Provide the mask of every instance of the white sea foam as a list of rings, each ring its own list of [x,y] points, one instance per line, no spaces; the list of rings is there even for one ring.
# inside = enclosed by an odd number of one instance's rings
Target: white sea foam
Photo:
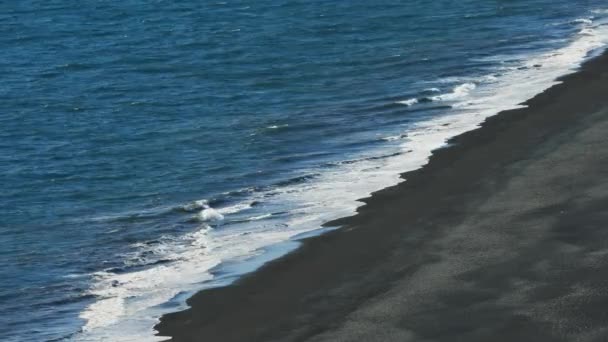
[[[191,203],[185,204],[187,205],[182,206],[183,209],[187,211],[193,211],[202,209],[208,207],[208,201],[204,199],[200,199],[202,200],[197,200]]]
[[[154,341],[152,327],[160,315],[168,311],[175,311],[185,307],[182,301],[167,308],[166,304],[179,294],[188,294],[206,287],[214,277],[211,270],[226,261],[238,260],[259,254],[263,249],[303,233],[319,228],[322,223],[336,218],[354,214],[361,203],[357,201],[375,191],[401,182],[400,173],[417,169],[426,164],[433,150],[444,146],[448,139],[477,127],[487,118],[503,110],[518,108],[520,104],[557,83],[556,79],[577,67],[590,52],[607,44],[608,30],[607,26],[595,26],[584,35],[580,35],[568,45],[551,52],[525,56],[511,56],[512,61],[525,61],[521,66],[526,68],[511,67],[503,69],[501,75],[491,82],[463,83],[437,99],[452,101],[457,108],[441,116],[420,121],[407,129],[407,137],[398,149],[404,153],[381,159],[360,158],[356,163],[343,163],[324,171],[312,181],[293,184],[261,194],[265,213],[292,208],[284,220],[243,221],[227,229],[211,229],[205,224],[191,234],[162,239],[155,248],[156,258],[175,261],[127,273],[100,272],[95,275],[90,293],[98,299],[80,315],[86,322],[82,332],[74,339],[85,341]],[[237,209],[218,209],[221,215],[228,215]],[[385,150],[369,151],[370,155],[386,154]],[[133,247],[142,250],[150,247],[143,243]],[[205,210],[208,202],[193,210]],[[534,65],[543,65],[536,69]]]
[[[228,206],[215,209],[219,214],[226,215],[238,213],[244,210],[250,209],[253,205],[253,201],[246,201],[238,203]],[[200,200],[194,201],[181,206],[179,207],[182,209],[189,212],[198,211],[210,208],[208,200],[202,199]]]
[[[253,221],[262,220],[267,218],[272,217],[272,214],[268,213],[269,214],[266,214],[255,216],[248,218],[249,221]]]
[[[411,98],[411,99],[400,101],[397,102],[400,104],[402,104],[406,106],[411,106],[418,103],[418,99],[414,98]]]
[[[451,92],[444,94],[432,96],[424,99],[426,100],[435,101],[455,101],[462,98],[466,97],[478,86],[472,82],[467,82],[455,86]],[[420,102],[420,100],[416,98],[411,98],[403,101],[399,101],[396,103],[402,104],[406,106],[411,106],[416,104]],[[488,75],[484,77],[483,81],[491,82],[496,80],[496,77],[493,75]],[[426,92],[431,92],[436,93],[441,91],[437,88],[430,88],[423,90]],[[450,78],[449,81],[454,81]],[[447,82],[448,80],[444,80],[442,81]]]
[[[483,77],[483,80],[486,82],[494,82],[498,80],[498,77],[495,75],[487,75]]]
[[[397,135],[393,136],[390,136],[382,138],[383,140],[388,141],[396,141],[404,138],[404,135]]]
[[[574,19],[573,23],[582,24],[586,24],[591,25],[593,22],[594,21],[590,18],[579,18],[575,20]]]
[[[226,207],[220,208],[219,207],[218,212],[224,215],[233,214],[249,209],[252,207],[252,202],[241,202],[243,203],[238,203],[234,205]]]
[[[120,274],[108,272],[98,272],[94,277],[95,285],[89,292],[97,297],[96,302],[91,305],[79,316],[87,321],[83,329],[83,333],[76,339],[98,341],[113,341],[156,340],[151,336],[149,324],[156,319],[153,308],[168,301],[182,290],[187,290],[193,286],[192,280],[202,281],[211,279],[210,269],[220,263],[218,258],[203,258],[199,257],[207,251],[198,247],[205,244],[205,235],[202,230],[195,239],[190,250],[182,249],[182,262],[172,264],[168,266],[162,265],[139,271]]]
[[[224,215],[223,215],[215,209],[209,207],[204,209],[198,214],[198,218],[203,222],[218,222],[224,220]]]
[[[430,98],[433,101],[453,101],[468,96],[472,90],[476,89],[476,84],[469,82],[467,83],[461,84],[455,87],[451,93],[434,96]]]
[[[151,328],[161,314],[167,310],[159,307],[181,293],[192,293],[201,288],[201,282],[212,280],[213,276],[209,271],[222,262],[256,254],[261,248],[284,241],[290,237],[304,232],[304,230],[272,230],[264,229],[250,231],[246,234],[241,230],[218,232],[204,226],[195,232],[175,240],[165,242],[164,250],[179,256],[179,261],[166,265],[161,265],[129,273],[98,272],[94,276],[94,285],[89,292],[98,299],[91,305],[79,316],[87,321],[81,333],[74,339],[84,341],[153,341],[162,339],[153,337]],[[173,310],[180,309],[174,306]]]
[[[267,127],[267,129],[274,129],[272,130],[276,129],[285,128],[289,126],[288,124],[285,124],[281,125],[272,125]]]

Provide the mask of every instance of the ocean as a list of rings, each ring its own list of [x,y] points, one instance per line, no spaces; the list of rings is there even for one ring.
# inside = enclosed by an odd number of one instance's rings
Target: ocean
[[[488,117],[515,107],[556,83],[556,78],[572,72],[585,60],[603,51],[608,39],[608,6],[604,1],[528,0],[498,1],[289,1],[92,1],[26,0],[0,3],[0,252],[0,341],[154,341],[154,325],[162,314],[185,309],[185,299],[201,289],[225,285],[266,262],[298,247],[298,239],[340,227],[322,226],[327,221],[355,214],[362,198],[401,181],[400,173],[423,167],[433,150],[445,147],[449,138],[475,128]]]

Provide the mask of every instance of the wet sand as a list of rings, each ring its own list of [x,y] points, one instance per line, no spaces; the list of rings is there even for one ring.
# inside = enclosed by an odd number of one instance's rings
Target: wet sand
[[[157,328],[162,336],[171,336],[173,341],[524,341],[608,341],[608,55],[604,54],[585,64],[581,71],[564,78],[564,82],[528,101],[528,108],[503,112],[487,121],[480,129],[466,133],[452,140],[450,147],[436,151],[428,165],[419,170],[404,174],[405,182],[373,194],[355,216],[330,223],[344,228],[308,240],[295,252],[268,264],[230,286],[201,292],[189,299],[190,310],[164,316]]]

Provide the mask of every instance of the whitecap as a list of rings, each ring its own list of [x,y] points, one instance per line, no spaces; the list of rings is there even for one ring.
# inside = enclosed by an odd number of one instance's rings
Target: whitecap
[[[184,205],[180,207],[182,209],[186,211],[194,211],[209,207],[208,206],[208,201],[204,199],[200,199],[202,200],[197,200],[193,202]]]
[[[288,124],[285,124],[281,125],[272,125],[265,128],[270,129],[274,129],[272,130],[276,129],[285,128],[289,126]]]
[[[459,99],[467,96],[476,88],[476,84],[471,82],[461,84],[453,88],[452,92],[450,93],[434,96],[430,98],[433,101],[451,101]]]
[[[399,101],[396,103],[402,104],[406,106],[411,106],[418,103],[419,102],[418,99],[414,98],[411,98],[411,99],[400,101]]]
[[[272,217],[272,214],[268,213],[269,214],[258,215],[260,216],[254,216],[247,219],[250,221],[254,221],[261,220],[267,218]]]
[[[203,222],[218,222],[224,220],[224,215],[219,212],[216,210],[210,207],[203,209],[198,215],[199,220]]]
[[[382,140],[389,141],[396,141],[402,139],[403,135],[397,135],[393,136],[390,136],[382,138]]]
[[[231,206],[225,207],[218,209],[218,212],[224,215],[233,214],[249,209],[253,206],[253,202],[243,202]]]
[[[590,18],[579,18],[574,20],[573,19],[572,23],[581,24],[587,24],[589,25],[593,23],[593,20]]]

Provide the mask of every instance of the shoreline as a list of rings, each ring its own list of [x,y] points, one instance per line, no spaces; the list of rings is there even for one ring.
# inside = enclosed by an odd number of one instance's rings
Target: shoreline
[[[426,166],[402,175],[407,181],[379,191],[363,201],[357,215],[330,222],[325,226],[341,225],[341,229],[305,240],[296,251],[268,263],[229,286],[199,292],[187,301],[191,308],[181,312],[164,315],[156,328],[161,336],[172,336],[174,341],[365,340],[375,335],[381,340],[472,340],[533,338],[540,341],[572,339],[565,331],[576,331],[565,313],[557,318],[567,320],[560,329],[549,314],[537,312],[577,294],[544,278],[545,273],[524,266],[532,263],[541,269],[548,267],[563,254],[592,248],[558,240],[553,231],[560,216],[571,216],[566,221],[589,223],[602,222],[590,212],[568,214],[573,208],[586,204],[570,204],[579,192],[593,188],[568,180],[578,173],[593,176],[585,181],[597,188],[605,172],[595,164],[607,160],[581,152],[582,142],[598,135],[592,128],[603,125],[608,119],[600,110],[608,107],[608,79],[599,76],[608,72],[608,53],[587,61],[577,72],[561,78],[562,82],[526,102],[527,108],[505,111],[487,119],[481,127],[450,139],[449,147],[436,150]],[[533,301],[552,304],[535,306],[518,298],[522,288],[540,292]],[[598,313],[588,325],[601,330],[608,320]],[[582,197],[593,199],[601,212],[602,193],[584,193]],[[528,248],[541,245],[553,259]],[[552,174],[544,175],[539,165],[551,166]],[[572,156],[569,161],[560,161],[559,154]],[[598,146],[608,146],[608,139],[599,139]],[[597,294],[598,309],[606,298]],[[574,168],[571,163],[578,155],[582,159]],[[585,232],[594,237],[601,232]],[[563,281],[573,287],[579,283]]]

